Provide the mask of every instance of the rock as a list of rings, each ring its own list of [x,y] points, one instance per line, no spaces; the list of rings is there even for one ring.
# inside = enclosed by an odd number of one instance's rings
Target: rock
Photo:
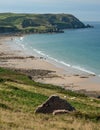
[[[29,75],[28,77],[31,81],[32,80],[32,76]]]
[[[80,76],[80,78],[90,78],[87,76]]]
[[[60,98],[59,96],[54,95],[52,96],[43,104],[36,109],[35,113],[45,113],[43,114],[50,113],[54,113],[52,112],[56,113],[62,113],[70,111],[75,111],[75,108],[70,105],[66,100]],[[57,111],[58,109],[58,112]]]
[[[86,28],[94,28],[94,26],[88,24],[87,23]]]
[[[81,76],[79,74],[75,74],[72,76]]]
[[[100,99],[100,96],[96,97],[99,99]]]

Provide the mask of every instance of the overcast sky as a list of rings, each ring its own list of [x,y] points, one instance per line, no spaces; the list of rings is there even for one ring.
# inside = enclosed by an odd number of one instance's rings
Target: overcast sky
[[[0,12],[10,12],[27,13],[69,13],[74,15],[78,18],[83,21],[100,21],[100,0],[0,0]]]

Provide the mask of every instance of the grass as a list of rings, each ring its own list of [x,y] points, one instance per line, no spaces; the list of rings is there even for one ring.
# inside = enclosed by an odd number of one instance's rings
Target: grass
[[[90,98],[84,95],[69,91],[66,91],[58,86],[42,84],[41,83],[37,83],[31,80],[26,76],[24,75],[11,70],[7,69],[0,68],[0,130],[40,130],[38,129],[44,130],[48,130],[46,129],[53,130],[99,130],[100,126],[100,100],[92,98]],[[69,114],[53,116],[52,114],[47,115],[41,114],[35,114],[34,112],[36,108],[40,105],[46,100],[47,100],[49,96],[50,96],[55,94],[66,99],[70,103],[76,108],[76,112]]]

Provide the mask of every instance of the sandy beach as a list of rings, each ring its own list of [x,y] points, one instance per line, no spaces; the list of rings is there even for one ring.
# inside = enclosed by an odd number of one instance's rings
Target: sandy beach
[[[66,89],[84,91],[93,91],[91,92],[100,94],[100,77],[94,75],[79,71],[73,69],[69,67],[63,68],[58,67],[58,66],[51,63],[46,59],[42,57],[34,57],[34,56],[29,54],[24,50],[13,48],[12,48],[10,44],[7,43],[8,40],[10,42],[13,38],[12,37],[0,37],[0,67],[3,67],[13,69],[22,73],[24,73],[31,77],[31,79],[37,81],[35,82],[40,82],[42,83],[58,85],[65,88]]]

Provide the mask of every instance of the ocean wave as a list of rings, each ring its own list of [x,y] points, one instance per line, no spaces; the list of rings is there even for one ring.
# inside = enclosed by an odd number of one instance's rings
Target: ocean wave
[[[90,74],[94,74],[95,76],[95,73],[91,71],[86,69],[79,66],[72,66],[72,68],[85,72]]]
[[[24,38],[25,37],[20,37],[20,41],[22,41]]]
[[[24,49],[25,50],[26,49],[25,45],[19,42],[17,42],[17,44],[20,49]]]
[[[58,63],[60,62],[56,59],[50,56],[48,56],[48,58]]]
[[[95,73],[91,71],[86,69],[79,66],[71,65],[63,61],[61,61],[52,57],[48,55],[47,55],[41,51],[37,50],[38,49],[33,49],[34,51],[40,55],[44,56],[45,58],[49,58],[48,59],[60,64],[61,65],[65,66],[66,68],[66,66],[69,67],[70,67],[77,70],[85,72],[90,74],[94,74],[95,76]],[[100,76],[100,75],[99,74],[99,76]]]
[[[43,56],[46,56],[43,52],[36,49],[34,49],[32,50],[39,54]]]
[[[43,52],[36,49],[33,49],[33,51],[34,51],[40,55],[45,57],[43,58],[47,58],[56,62],[60,62],[58,60],[44,53]]]
[[[21,38],[15,38],[14,41],[19,49],[22,49],[27,50],[26,46],[22,43],[20,42],[22,41],[24,37],[19,37]]]
[[[14,37],[14,42],[18,43],[19,42],[23,41],[24,37],[16,37],[15,39]]]
[[[68,67],[71,67],[71,65],[66,63],[62,61],[60,61],[60,63]]]

